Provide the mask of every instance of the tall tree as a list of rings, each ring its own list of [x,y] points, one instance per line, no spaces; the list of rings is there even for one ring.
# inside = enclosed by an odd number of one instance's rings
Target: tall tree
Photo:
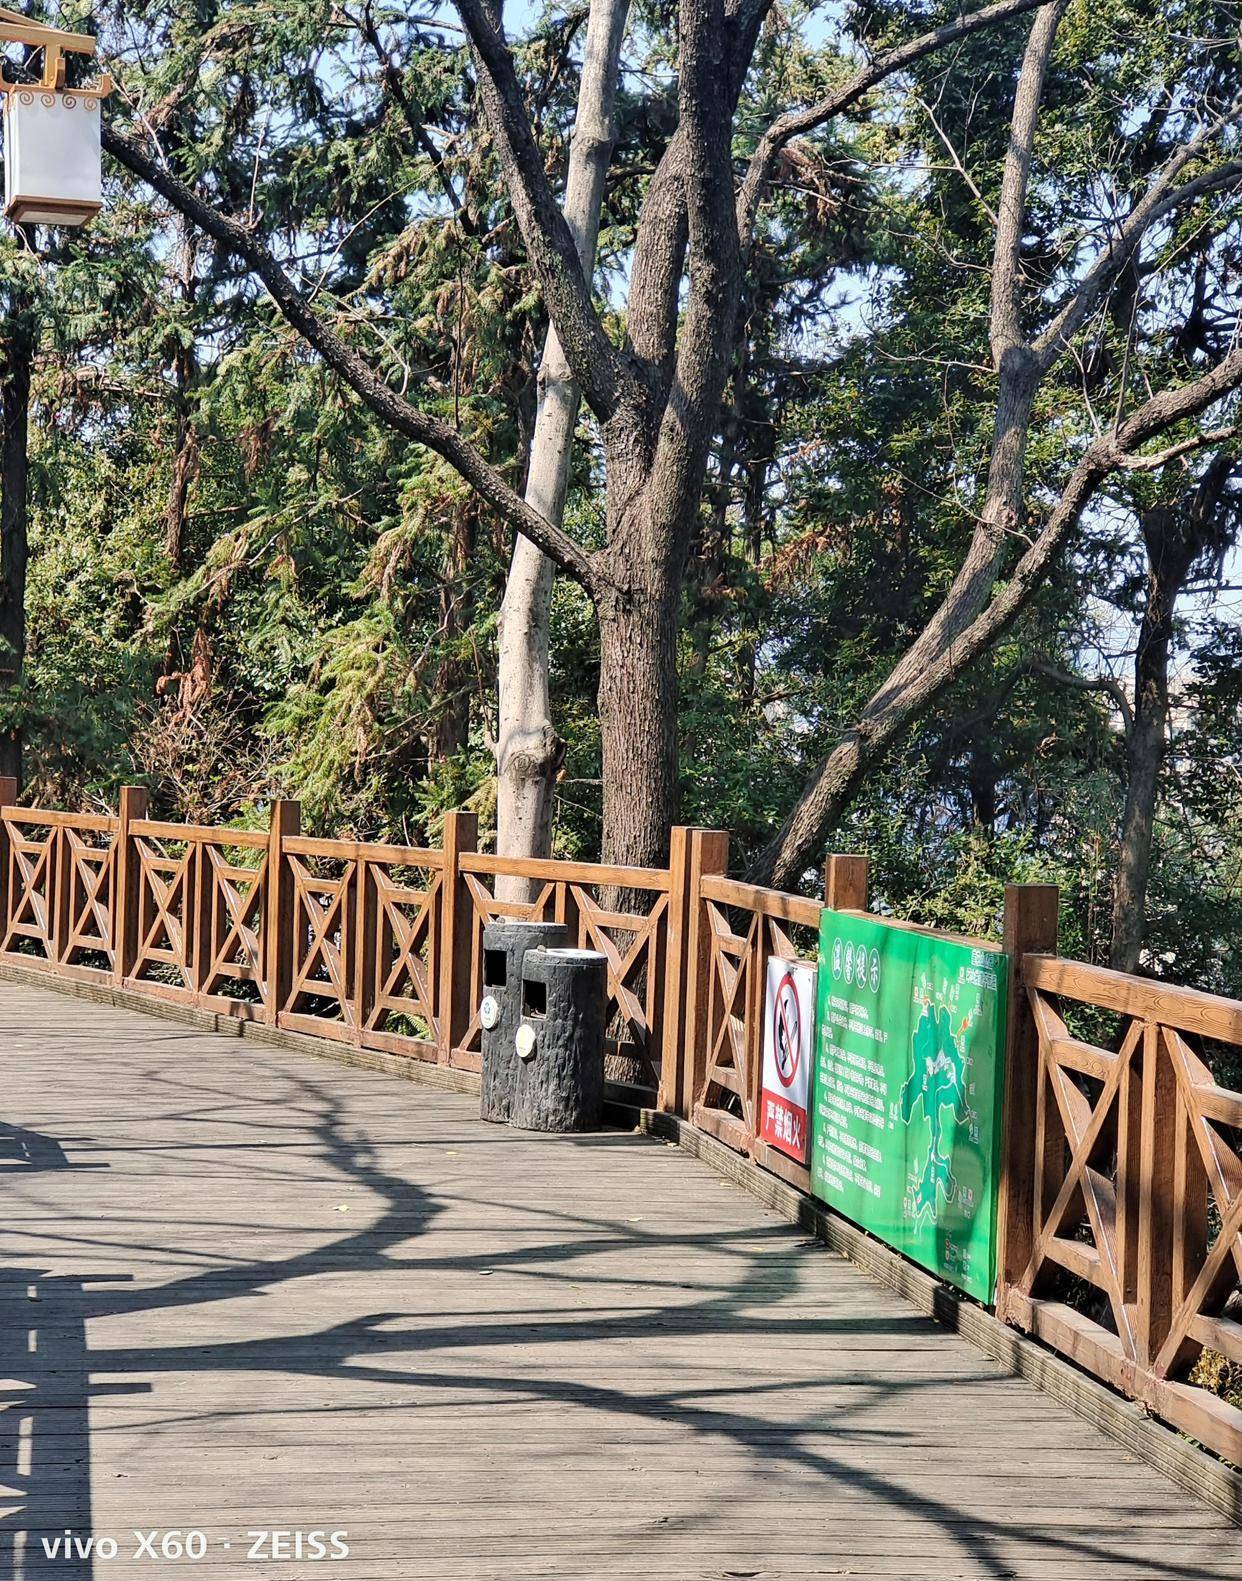
[[[105,127],[105,148],[254,270],[283,314],[385,423],[442,455],[510,527],[524,533],[590,594],[599,621],[601,658],[598,704],[603,753],[604,855],[612,861],[650,862],[662,853],[676,802],[676,638],[681,582],[733,349],[737,303],[754,217],[781,149],[791,140],[858,105],[875,85],[926,54],[1034,8],[1033,0],[1002,0],[885,53],[812,107],[778,121],[761,137],[737,199],[732,178],[731,126],[767,7],[761,3],[728,10],[707,0],[684,0],[679,12],[678,124],[649,183],[630,261],[626,345],[614,345],[597,310],[572,236],[553,195],[510,49],[497,16],[473,0],[458,7],[473,49],[481,96],[518,227],[570,369],[600,427],[604,457],[607,543],[590,550],[526,505],[499,471],[452,426],[401,396],[318,312],[260,236],[190,191],[136,140]]]
[[[1154,154],[1154,169],[1119,216],[1107,215],[1093,256],[1086,255],[1077,233],[1061,261],[1061,274],[1028,285],[1024,241],[1027,235],[1029,190],[1045,80],[1066,3],[1056,0],[1039,11],[1031,30],[1017,79],[1008,143],[996,207],[996,237],[991,266],[990,350],[997,386],[992,440],[975,528],[966,553],[936,612],[817,768],[779,832],[755,861],[752,876],[779,884],[795,884],[868,770],[903,732],[989,647],[1026,606],[1085,508],[1108,476],[1129,464],[1149,440],[1213,407],[1236,388],[1242,363],[1235,351],[1185,386],[1163,390],[1125,416],[1128,387],[1123,375],[1112,420],[1079,457],[1029,547],[1013,561],[1011,544],[1027,534],[1026,459],[1036,398],[1087,324],[1105,308],[1149,237],[1165,238],[1170,221],[1217,193],[1234,193],[1242,183],[1242,161],[1230,156],[1242,105],[1233,64],[1211,75],[1193,116],[1173,101],[1160,99],[1135,143]],[[1210,243],[1219,230],[1211,223],[1205,228]]]
[[[546,856],[550,854],[555,781],[565,750],[552,719],[549,690],[550,608],[555,564],[537,545],[519,532],[515,537],[501,611],[498,646],[497,805],[497,850],[504,856]],[[593,0],[588,20],[575,123],[570,146],[563,213],[585,279],[592,278],[605,184],[615,133],[615,104],[620,54],[629,0]],[[581,393],[552,324],[548,327],[539,368],[539,396],[524,499],[537,514],[558,527],[562,526]],[[500,877],[496,893],[507,899],[526,898],[530,881]]]
[[[307,234],[291,208],[282,213],[279,249],[272,224],[257,223],[253,198],[222,182],[206,196],[180,180],[146,138],[105,128],[106,147],[257,276],[285,317],[393,434],[436,450],[507,527],[524,534],[588,592],[596,610],[600,642],[598,709],[603,755],[604,855],[620,861],[652,861],[661,854],[677,797],[677,640],[685,575],[722,421],[722,400],[737,358],[739,305],[752,264],[756,219],[784,159],[836,117],[865,111],[867,96],[890,76],[1036,7],[1032,0],[1004,0],[889,48],[807,107],[777,115],[762,131],[739,115],[767,6],[683,0],[678,9],[676,117],[648,184],[624,274],[624,336],[615,299],[600,307],[547,175],[539,100],[531,102],[495,11],[462,0],[478,88],[532,283],[537,283],[568,365],[598,426],[604,477],[604,541],[567,532],[523,501],[502,464],[418,388],[411,399],[397,359],[361,355],[365,335],[348,313],[335,315],[297,253]],[[1043,260],[1027,256],[1024,240],[1042,89],[1064,6],[1040,10],[1016,82],[1010,143],[998,199],[992,318],[999,415],[976,530],[943,604],[820,771],[758,870],[792,882],[878,755],[985,650],[1030,601],[1085,506],[1118,464],[1172,427],[1186,435],[1197,417],[1232,391],[1242,371],[1232,355],[1136,407],[1127,396],[1100,437],[1075,452],[1057,488],[1045,494],[1044,524],[995,598],[991,595],[1026,515],[1004,501],[1023,498],[1030,413],[1144,239],[1237,186],[1240,173],[1228,150],[1238,111],[1224,83],[1187,78],[1189,94],[1159,102],[1145,128],[1114,128],[1119,142],[1153,151],[1144,182],[1129,179],[1107,220],[1070,228]],[[288,59],[316,36],[310,9],[278,47]],[[290,73],[316,117],[325,97],[312,72]],[[734,142],[751,156],[735,191]],[[304,167],[270,195],[296,196]],[[371,119],[326,146],[370,136]]]

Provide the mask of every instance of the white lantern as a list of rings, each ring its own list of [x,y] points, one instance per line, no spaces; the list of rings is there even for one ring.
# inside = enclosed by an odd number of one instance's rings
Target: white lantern
[[[0,63],[0,91],[4,96],[5,214],[15,222],[80,227],[101,208],[101,103],[111,90],[111,78],[104,72],[95,87],[66,89],[65,54],[94,55],[97,43],[93,37],[65,32],[32,21],[15,12],[0,7],[0,43],[17,43],[43,52],[43,72],[39,83],[12,83],[6,80]]]
[[[36,86],[11,86],[5,96],[5,213],[16,222],[79,227],[100,210],[102,199],[100,127],[102,123],[98,93],[57,90]]]

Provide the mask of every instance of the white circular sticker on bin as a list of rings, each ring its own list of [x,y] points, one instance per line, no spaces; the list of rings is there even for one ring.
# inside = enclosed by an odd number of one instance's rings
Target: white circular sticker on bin
[[[488,994],[483,999],[480,1006],[480,1019],[483,1029],[490,1030],[495,1027],[500,1018],[500,1004],[494,995]]]
[[[515,1036],[515,1047],[519,1057],[526,1061],[530,1060],[535,1053],[536,1041],[536,1033],[534,1027],[524,1022],[519,1027]]]

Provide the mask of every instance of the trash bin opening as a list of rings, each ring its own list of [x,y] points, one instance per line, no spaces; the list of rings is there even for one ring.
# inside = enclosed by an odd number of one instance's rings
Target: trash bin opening
[[[507,958],[505,950],[485,949],[483,961],[483,982],[486,987],[504,987],[506,983],[506,970]]]
[[[523,1015],[544,1017],[547,1012],[547,987],[543,982],[527,979],[523,983]]]

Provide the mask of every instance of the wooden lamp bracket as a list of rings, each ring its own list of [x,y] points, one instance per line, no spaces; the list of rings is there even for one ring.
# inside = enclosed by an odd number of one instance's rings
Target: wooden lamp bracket
[[[65,85],[65,56],[70,53],[94,56],[97,42],[92,36],[66,32],[31,21],[19,13],[0,7],[0,43],[16,43],[43,50],[43,73],[39,86],[48,91],[61,91]],[[103,72],[96,86],[74,90],[81,95],[106,98],[113,86],[110,74]],[[0,92],[8,92],[21,85],[7,81],[0,63]]]

